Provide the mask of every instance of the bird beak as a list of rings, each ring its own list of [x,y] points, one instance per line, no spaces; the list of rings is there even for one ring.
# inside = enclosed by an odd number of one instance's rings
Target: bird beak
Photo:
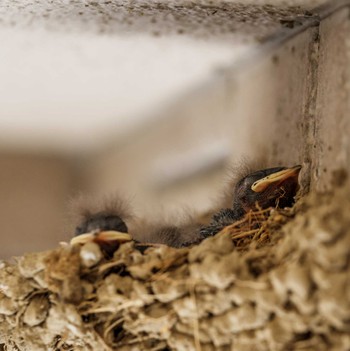
[[[258,193],[263,191],[269,186],[272,184],[278,183],[279,184],[290,178],[298,178],[300,171],[302,167],[301,165],[298,165],[293,167],[282,170],[271,174],[253,183],[252,187],[251,185],[251,190]]]
[[[116,231],[102,231],[100,232],[95,232],[83,234],[77,236],[71,239],[70,244],[72,245],[76,245],[78,244],[82,245],[88,242],[106,242],[117,241],[121,243],[127,242],[132,240],[132,238],[129,234]]]

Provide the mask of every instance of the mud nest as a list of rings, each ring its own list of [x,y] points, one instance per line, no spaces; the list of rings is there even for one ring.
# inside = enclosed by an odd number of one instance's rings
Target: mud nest
[[[50,251],[25,255],[17,259],[15,263],[1,262],[0,275],[0,349],[9,350],[200,350],[262,350],[350,350],[350,184],[327,194],[313,194],[301,200],[290,210],[261,210],[226,228],[217,235],[192,248],[176,249],[163,246],[151,248],[142,253],[134,248],[131,242],[121,245],[111,260],[104,259],[98,247],[91,243],[81,247],[66,246]]]

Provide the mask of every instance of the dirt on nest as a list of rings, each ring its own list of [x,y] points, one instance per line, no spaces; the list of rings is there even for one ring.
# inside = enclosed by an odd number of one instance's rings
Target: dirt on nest
[[[2,262],[0,273],[0,341],[4,350],[192,350],[236,350],[240,351],[297,350],[350,350],[350,183],[327,194],[312,194],[301,200],[290,210],[257,211],[213,237],[192,248],[176,249],[163,246],[148,249],[144,254],[134,248],[131,242],[121,245],[111,260],[104,259],[98,247],[91,243],[81,247],[66,246],[50,251],[31,254],[18,258],[16,264]]]

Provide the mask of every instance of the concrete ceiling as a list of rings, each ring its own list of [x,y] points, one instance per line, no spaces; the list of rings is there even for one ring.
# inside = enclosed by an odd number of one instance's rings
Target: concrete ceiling
[[[210,79],[221,69],[233,64],[296,16],[311,16],[306,11],[323,1],[249,1],[243,4],[233,1],[192,2],[186,1],[92,1],[2,0],[0,6],[0,146],[8,148],[39,150],[43,149],[59,152],[72,153],[92,150],[104,144],[108,139],[121,137],[137,124],[155,116],[159,111]]]

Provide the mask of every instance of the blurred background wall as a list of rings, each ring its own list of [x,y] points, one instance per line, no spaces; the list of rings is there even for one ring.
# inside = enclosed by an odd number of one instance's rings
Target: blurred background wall
[[[349,95],[350,59],[349,5],[347,1],[250,1],[246,3],[217,1],[200,3],[163,1],[156,4],[145,1],[122,2],[116,0],[100,3],[89,1],[74,1],[55,3],[28,0],[0,3],[0,37],[2,44],[0,57],[0,221],[2,228],[0,239],[0,258],[7,258],[28,251],[37,251],[55,247],[59,241],[70,239],[74,226],[70,221],[69,200],[79,192],[108,194],[118,191],[126,195],[139,215],[152,215],[160,210],[172,211],[189,207],[200,213],[209,209],[217,199],[227,179],[228,167],[244,158],[263,160],[273,166],[303,164],[302,183],[305,189],[328,189],[337,172],[349,169],[350,101]]]
[[[74,184],[76,177],[74,170],[67,159],[49,155],[14,152],[0,152],[0,159],[1,170],[0,175],[0,191],[1,195],[0,206],[0,216],[2,232],[1,237],[1,254],[8,257],[19,254],[23,250],[34,251],[46,249],[53,238],[59,238],[62,234],[62,227],[68,196],[74,188]]]

